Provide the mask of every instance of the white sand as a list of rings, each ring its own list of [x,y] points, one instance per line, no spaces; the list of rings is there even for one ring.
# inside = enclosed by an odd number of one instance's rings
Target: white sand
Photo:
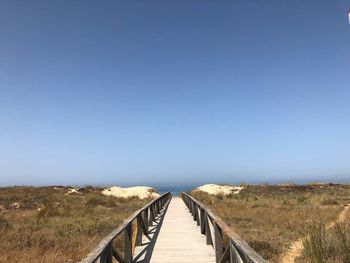
[[[79,189],[72,188],[68,189],[68,190],[65,194],[65,195],[76,194],[82,194],[77,190]]]
[[[194,191],[200,191],[205,192],[212,195],[217,195],[222,194],[220,195],[238,194],[244,187],[228,185],[221,185],[211,184],[207,184],[194,189]]]
[[[150,198],[155,198],[160,196],[153,187],[142,186],[128,187],[124,188],[116,186],[106,189],[102,190],[102,194],[108,196],[113,196],[122,198],[137,197],[141,199]]]

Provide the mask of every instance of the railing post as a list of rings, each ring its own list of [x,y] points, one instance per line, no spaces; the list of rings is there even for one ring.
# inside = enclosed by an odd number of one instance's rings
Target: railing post
[[[158,210],[158,215],[161,210],[162,206],[160,201],[157,202]]]
[[[215,246],[216,262],[219,263],[224,251],[223,250],[223,242],[222,231],[220,227],[219,227],[215,221],[214,222],[214,232],[215,242]]]
[[[205,213],[203,208],[200,208],[200,228],[201,234],[205,234],[205,218],[204,220]]]
[[[198,209],[199,209],[199,207],[196,203],[195,210],[196,218],[197,226],[200,226],[200,217]]]
[[[107,250],[106,259],[106,263],[112,263],[113,259],[113,253],[112,248],[113,250],[112,243],[108,246]]]
[[[101,255],[100,258],[100,262],[103,263],[112,263],[112,244],[109,244]]]
[[[195,204],[192,200],[191,202],[191,207],[192,213],[191,211],[194,221],[195,219]]]
[[[136,246],[142,245],[142,213],[140,213],[137,217],[137,227],[136,242]]]
[[[152,226],[153,225],[154,213],[153,205],[152,205],[148,208],[150,209],[149,214],[149,226]]]
[[[124,261],[127,263],[132,263],[132,222],[130,222],[126,227],[124,233]]]
[[[148,209],[148,208],[144,210],[143,213],[143,221],[145,226],[146,227],[144,228],[148,230],[149,225],[149,221],[148,214],[149,216]],[[149,233],[143,233],[146,235]]]
[[[205,228],[206,240],[206,244],[209,245],[213,245],[213,243],[211,233],[209,222],[210,219],[209,218],[206,211],[205,212]]]
[[[158,209],[157,202],[155,202],[154,205],[155,214],[154,218],[156,218],[158,214]]]
[[[196,221],[196,203],[193,202],[193,220]]]
[[[235,247],[234,246],[231,242],[232,241],[229,241],[230,257],[230,263],[244,263]]]

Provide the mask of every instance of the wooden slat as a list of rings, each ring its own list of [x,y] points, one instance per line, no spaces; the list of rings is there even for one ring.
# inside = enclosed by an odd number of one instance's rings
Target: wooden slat
[[[256,263],[265,263],[266,261],[256,252],[236,233],[225,223],[224,223],[222,219],[216,215],[208,208],[202,203],[191,196],[187,194],[182,192],[181,194],[184,201],[188,207],[193,207],[193,203],[196,203],[196,205],[205,210],[208,224],[206,225],[206,229],[207,243],[211,238],[209,234],[208,234],[210,229],[209,224],[209,220],[212,221],[213,225],[217,227],[222,233],[229,238],[229,242],[231,242],[239,255],[243,255],[243,262]],[[215,239],[219,232],[215,231]],[[220,250],[216,253],[220,254]]]
[[[223,238],[221,229],[217,223],[214,223],[214,230],[215,242],[215,246],[216,262],[219,263],[221,258],[222,258],[223,254]]]
[[[132,261],[132,222],[130,222],[126,227],[124,231],[124,261],[127,263],[131,263]]]
[[[93,263],[98,261],[99,260],[101,262],[106,260],[106,255],[108,254],[104,254],[110,244],[112,244],[113,240],[125,230],[132,221],[136,219],[139,214],[153,206],[164,200],[168,200],[171,199],[171,195],[169,192],[152,201],[140,209],[136,211],[117,228],[114,230],[103,239],[87,256],[87,257],[80,261],[80,263]],[[155,218],[153,218],[149,220],[153,220]]]
[[[186,206],[179,197],[174,197],[171,201],[163,220],[158,234],[150,261],[141,258],[136,262],[167,263],[215,263],[215,254],[212,246],[206,244],[205,236],[200,234],[200,228],[193,219]],[[142,251],[146,247],[136,247],[135,254],[136,255]],[[149,239],[146,238],[144,240],[146,244]]]
[[[136,239],[136,246],[137,246],[141,245],[142,241],[142,224],[143,226],[142,217],[142,213],[140,213],[137,217],[137,222],[136,226],[137,228],[136,232],[137,230]]]

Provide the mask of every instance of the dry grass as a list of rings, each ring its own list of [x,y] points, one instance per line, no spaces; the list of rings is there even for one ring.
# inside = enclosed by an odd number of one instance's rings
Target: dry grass
[[[320,223],[325,224],[334,220],[342,209],[343,205],[350,202],[350,186],[338,185],[276,186],[263,185],[265,186],[246,186],[239,195],[221,196],[213,196],[203,193],[192,193],[193,196],[204,203],[218,215],[228,224],[260,254],[271,262],[280,262],[280,257],[289,247],[292,242],[298,239],[305,234],[305,229],[310,229]]]
[[[304,249],[302,258],[300,258],[299,262],[324,263],[346,263],[350,262],[350,224],[337,224],[332,227],[328,230],[323,224],[319,224],[305,230],[305,236],[303,239],[303,245]]]
[[[136,198],[123,199],[104,196],[100,193],[101,189],[92,187],[82,189],[80,194],[65,195],[67,188],[54,189],[53,187],[43,187],[39,188],[29,187],[13,187],[9,188],[0,188],[0,262],[48,262],[52,263],[59,262],[76,262],[83,258],[98,242],[133,212],[150,201]]]

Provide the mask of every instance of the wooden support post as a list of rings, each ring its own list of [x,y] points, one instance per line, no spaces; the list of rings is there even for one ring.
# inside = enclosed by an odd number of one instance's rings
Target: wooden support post
[[[126,227],[124,231],[124,259],[125,263],[132,263],[132,222],[130,222]]]
[[[209,224],[209,220],[210,220],[208,216],[206,210],[205,212],[205,228],[206,240],[206,244],[209,245],[213,245],[212,236],[211,237],[211,232]]]
[[[191,202],[191,206],[192,204],[191,208],[192,212],[193,220],[195,220],[195,203],[193,202]]]
[[[230,252],[230,263],[244,263],[235,247],[234,246],[231,242],[229,242]]]
[[[140,213],[137,217],[137,227],[136,242],[136,246],[138,246],[142,245],[142,220],[143,222],[142,218],[142,214]]]
[[[154,212],[153,205],[152,205],[148,208],[150,209],[149,214],[149,226],[152,226],[153,224],[154,216]]]
[[[157,217],[158,213],[158,205],[156,201],[154,204],[155,215],[155,219]]]
[[[196,212],[196,216],[197,226],[200,226],[200,221],[199,208],[197,204],[195,207]]]
[[[147,231],[143,233],[146,235],[148,234],[149,221],[148,214],[149,216],[148,209],[145,209],[143,212],[143,220],[145,227],[145,228]]]
[[[220,227],[219,227],[215,221],[214,222],[214,228],[215,246],[216,262],[219,263],[221,258],[223,254],[223,242],[222,231]]]
[[[203,208],[200,208],[200,226],[201,234],[205,234],[205,217],[204,219],[205,213]]]
[[[197,219],[197,207],[196,203],[193,202],[193,218],[195,222]]]

